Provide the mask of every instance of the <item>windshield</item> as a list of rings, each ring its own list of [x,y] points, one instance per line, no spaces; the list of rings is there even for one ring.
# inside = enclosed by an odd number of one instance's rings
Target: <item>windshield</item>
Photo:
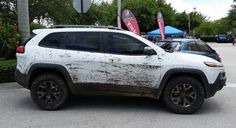
[[[201,52],[211,52],[212,50],[206,43],[201,41],[197,41],[196,43],[198,48],[198,51]]]
[[[159,47],[152,42],[143,37],[142,37],[131,32],[129,32],[129,35],[131,35],[137,39],[143,42],[147,45],[153,49],[158,50],[158,52],[162,52],[160,54],[164,52],[164,50]]]

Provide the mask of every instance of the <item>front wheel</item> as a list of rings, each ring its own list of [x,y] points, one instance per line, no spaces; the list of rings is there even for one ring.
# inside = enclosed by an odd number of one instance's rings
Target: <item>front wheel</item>
[[[31,96],[34,102],[42,109],[49,110],[53,110],[58,109],[64,105],[67,100],[69,96],[69,92],[66,84],[64,80],[59,76],[55,74],[42,74],[33,80],[31,87]]]
[[[171,110],[176,113],[186,114],[190,114],[195,112],[196,111],[201,107],[204,102],[204,95],[205,97],[204,89],[202,85],[199,81],[194,78],[186,76],[181,76],[183,77],[179,77],[175,78],[168,82],[162,94],[162,98],[167,107]]]

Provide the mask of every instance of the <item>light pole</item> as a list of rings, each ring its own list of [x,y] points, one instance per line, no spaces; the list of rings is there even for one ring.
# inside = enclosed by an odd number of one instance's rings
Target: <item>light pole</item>
[[[17,0],[17,5],[18,21],[18,26],[20,34],[23,36],[23,41],[27,40],[30,36],[29,21],[29,15],[28,4],[28,0]]]
[[[121,28],[121,0],[117,0],[118,7],[117,12],[117,24],[118,28],[122,29]]]
[[[188,28],[189,34],[190,36],[191,24],[190,17],[189,13],[187,14],[188,20]]]

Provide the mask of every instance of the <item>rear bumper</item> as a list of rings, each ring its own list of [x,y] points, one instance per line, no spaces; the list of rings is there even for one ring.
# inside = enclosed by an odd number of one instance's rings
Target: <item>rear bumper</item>
[[[17,69],[15,71],[15,78],[16,82],[25,88],[28,88],[28,85],[26,75],[22,73]]]
[[[208,98],[214,96],[216,92],[222,89],[226,84],[225,85],[226,81],[226,77],[225,72],[221,72],[221,74],[220,72],[216,80],[213,84],[208,84],[210,85],[206,86],[206,98]]]

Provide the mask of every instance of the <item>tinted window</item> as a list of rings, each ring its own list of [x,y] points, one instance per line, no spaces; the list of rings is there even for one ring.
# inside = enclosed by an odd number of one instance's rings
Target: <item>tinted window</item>
[[[180,51],[182,48],[182,42],[176,41],[159,41],[157,45],[158,45],[166,51],[170,51],[171,52],[176,51]]]
[[[66,33],[53,33],[51,34],[50,34],[43,39],[39,44],[39,46],[54,48],[59,48],[62,43]]]
[[[200,52],[210,52],[211,50],[211,49],[206,43],[199,41],[196,43]]]
[[[117,54],[134,55],[143,55],[144,51],[144,48],[148,46],[147,45],[136,39],[132,37],[126,35],[120,34],[111,33],[107,33],[106,35],[107,47],[107,53]]]
[[[91,32],[70,32],[69,34],[68,32],[64,45],[65,49],[75,50],[84,51],[99,51],[99,37],[100,37],[99,33]]]
[[[194,42],[189,42],[187,43],[188,47],[187,51],[188,50],[195,51],[199,51],[197,46],[196,42],[192,41]]]
[[[188,43],[184,42],[183,42],[181,46],[181,48],[182,46],[181,51],[184,51],[189,50],[189,46]]]

